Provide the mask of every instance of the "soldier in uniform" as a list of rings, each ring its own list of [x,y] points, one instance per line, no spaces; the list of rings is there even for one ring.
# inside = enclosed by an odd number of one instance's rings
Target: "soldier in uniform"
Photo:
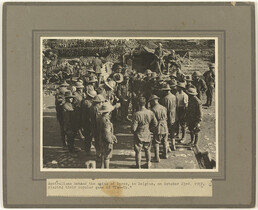
[[[144,94],[146,98],[146,101],[148,101],[150,96],[151,96],[152,92],[151,89],[152,91],[152,71],[148,69],[147,69],[145,73],[146,75],[146,77],[144,79]]]
[[[96,73],[99,74],[101,73],[101,69],[103,65],[101,59],[100,60],[99,55],[97,52],[95,56],[97,56],[92,60],[93,66],[93,71],[94,69]]]
[[[176,150],[175,143],[175,131],[176,113],[177,101],[176,96],[171,93],[171,89],[169,85],[167,85],[167,86],[161,89],[161,90],[165,92],[165,97],[161,100],[161,104],[167,109],[168,127],[170,135],[171,141],[171,146],[172,150]]]
[[[175,50],[172,50],[171,54],[167,56],[169,57],[167,57],[168,63],[168,68],[172,69],[172,71],[174,67],[181,67],[180,56],[178,55],[176,55]]]
[[[150,127],[153,128],[157,127],[158,123],[156,118],[153,112],[145,108],[146,103],[146,99],[144,97],[140,97],[139,100],[139,111],[138,111],[133,114],[133,118],[131,128],[132,132],[134,135],[134,147],[136,158],[136,166],[137,168],[141,168],[141,152],[142,148],[144,148],[147,165],[147,169],[151,167],[151,137]]]
[[[131,121],[128,118],[128,110],[131,97],[130,89],[129,84],[129,75],[124,75],[124,81],[122,83],[118,84],[117,91],[117,96],[121,104],[121,120],[123,121],[127,121],[125,120]]]
[[[182,82],[186,81],[185,80],[185,75],[182,71],[179,66],[175,66],[175,68],[173,72],[172,71],[172,75],[176,75],[176,77],[177,81]]]
[[[192,75],[193,81],[192,83],[196,88],[198,94],[197,97],[201,100],[202,93],[206,91],[207,89],[207,87],[204,80],[200,78],[202,75],[199,71],[195,71]]]
[[[99,133],[99,119],[100,115],[99,110],[102,105],[105,101],[105,98],[101,95],[99,94],[94,97],[92,101],[93,102],[91,107],[90,108],[90,117],[92,128],[92,134],[93,134],[96,152],[96,156],[97,160],[99,159],[100,155],[100,150]]]
[[[161,74],[163,70],[165,67],[164,59],[163,59],[165,55],[165,53],[163,49],[162,50],[162,45],[160,42],[159,45],[155,50],[154,54],[155,56],[155,60],[154,60],[156,67],[156,72]]]
[[[64,124],[63,122],[65,134],[67,138],[67,143],[68,149],[72,157],[77,157],[79,156],[75,153],[74,142],[74,138],[75,138],[78,131],[77,128],[76,123],[76,118],[73,105],[73,100],[75,97],[76,96],[72,95],[71,91],[67,91],[66,93],[65,91],[65,103],[63,106],[63,116]]]
[[[76,121],[77,128],[81,139],[85,138],[84,137],[82,134],[82,126],[81,109],[81,102],[85,97],[85,93],[83,91],[84,87],[82,83],[78,82],[76,82],[75,87],[76,87],[76,91],[74,93],[75,98],[74,98],[73,102],[75,115],[77,120]]]
[[[98,80],[97,80],[95,75],[90,75],[92,76],[87,77],[85,83],[86,83],[85,87],[85,91],[89,91],[91,89],[96,89],[97,87],[96,83],[97,83]]]
[[[186,90],[190,88],[195,88],[195,87],[192,83],[193,79],[192,81],[192,76],[191,75],[187,75],[185,76],[186,84]]]
[[[206,97],[207,95],[207,100],[206,104],[203,105],[205,106],[209,106],[207,107],[211,106],[213,97],[213,93],[215,86],[215,73],[214,71],[215,67],[213,63],[209,65],[209,71],[206,71],[204,74],[205,81],[207,86]]]
[[[104,88],[105,87],[106,94],[106,98],[113,106],[114,98],[115,98],[114,91],[114,86],[113,88],[114,83],[111,81],[107,82],[109,81],[105,81],[104,85],[105,84]]]
[[[160,98],[155,95],[152,95],[149,100],[150,102],[151,110],[154,113],[157,120],[158,124],[154,131],[153,136],[154,151],[155,155],[155,160],[156,162],[160,162],[159,150],[159,146],[162,142],[163,146],[163,156],[166,160],[168,158],[168,154],[167,156],[168,150],[168,135],[167,116],[167,110],[164,106],[160,105],[158,101],[159,99]]]
[[[112,156],[113,150],[113,144],[118,142],[114,134],[113,133],[113,125],[110,120],[110,112],[112,112],[114,108],[110,103],[111,102],[105,102],[99,110],[101,114],[100,119],[100,138],[101,158],[101,168],[109,168],[109,163]]]
[[[198,93],[197,92],[195,88],[190,88],[185,92],[187,92],[189,96],[188,111],[187,109],[186,119],[189,131],[190,131],[191,139],[190,145],[197,145],[198,141],[198,134],[200,130],[200,123],[202,119],[202,111],[201,102],[197,96]]]
[[[177,91],[178,93],[177,86],[177,81],[173,81],[168,85],[170,85],[171,91],[172,94],[175,95],[176,95]]]
[[[66,63],[66,64],[63,71],[63,78],[68,79],[66,78],[70,78],[70,81],[72,81],[74,71],[73,73],[73,69],[72,66],[68,63]]]
[[[179,131],[179,126],[181,126],[182,136],[181,140],[183,143],[185,139],[185,135],[186,119],[186,111],[188,104],[188,96],[184,91],[185,87],[185,83],[178,82],[177,87],[178,87],[178,91],[176,95],[177,101],[177,130],[176,132],[178,137]]]
[[[60,86],[56,95],[55,98],[56,116],[60,126],[61,136],[61,137],[63,148],[66,148],[65,133],[64,129],[63,112],[63,106],[65,102],[65,93],[67,90],[67,86]]]
[[[92,125],[90,115],[90,109],[92,105],[93,102],[92,101],[93,99],[97,94],[95,90],[90,90],[86,91],[86,98],[83,99],[81,103],[81,110],[82,122],[83,134],[85,138],[85,150],[86,152],[90,152],[92,141]]]

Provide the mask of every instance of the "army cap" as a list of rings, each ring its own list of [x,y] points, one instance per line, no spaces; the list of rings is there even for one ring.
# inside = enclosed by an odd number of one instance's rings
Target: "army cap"
[[[155,95],[151,95],[148,101],[153,101],[151,100],[159,99],[159,97]]]
[[[100,109],[99,112],[104,113],[110,112],[114,110],[114,106],[111,105],[110,102],[105,102]]]
[[[197,90],[194,88],[190,88],[186,90],[186,93],[190,95],[195,95],[193,96],[198,95]]]
[[[98,103],[105,102],[105,98],[100,94],[96,95],[93,99],[93,103],[94,102]]]
[[[76,82],[75,87],[79,89],[80,89],[84,88],[83,84],[80,82]]]
[[[69,90],[65,92],[65,98],[74,98],[75,97],[70,90]]]
[[[166,90],[171,90],[171,89],[169,84],[165,84],[167,85],[163,85],[165,86],[160,89],[163,90],[165,91]]]
[[[94,98],[97,94],[97,93],[94,89],[90,89],[86,91],[86,94],[92,98]]]
[[[198,71],[196,71],[191,75],[197,77],[201,77],[203,75]]]
[[[146,75],[152,74],[152,71],[149,69],[148,68],[145,72]]]
[[[178,87],[185,88],[185,83],[183,82],[178,82],[177,85]]]

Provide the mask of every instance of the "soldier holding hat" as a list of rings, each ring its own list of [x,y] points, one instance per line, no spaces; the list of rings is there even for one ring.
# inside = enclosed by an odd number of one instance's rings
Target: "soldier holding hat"
[[[151,166],[151,136],[150,128],[155,128],[158,124],[157,120],[153,112],[145,108],[146,103],[146,99],[144,97],[140,97],[139,100],[139,111],[138,111],[133,114],[133,118],[131,128],[132,132],[134,135],[134,146],[136,162],[136,166],[137,168],[141,168],[141,153],[142,147],[144,150],[147,164],[147,168],[150,168]]]
[[[209,66],[209,71],[206,71],[204,74],[205,81],[207,86],[206,97],[207,95],[207,101],[205,105],[203,106],[208,106],[208,107],[212,105],[213,94],[215,86],[215,71],[214,73],[215,66],[212,62]]]
[[[201,102],[197,96],[198,94],[195,88],[190,88],[186,91],[189,96],[188,108],[186,116],[186,119],[189,131],[190,131],[191,139],[191,140],[190,144],[197,145],[198,141],[198,134],[200,130],[200,123],[202,119],[202,111]]]
[[[101,95],[99,94],[94,97],[92,101],[93,102],[91,107],[90,108],[90,117],[92,128],[92,133],[94,138],[96,153],[96,158],[98,159],[100,156],[100,150],[99,133],[99,122],[100,114],[99,110],[102,105],[105,101],[105,98]]]
[[[182,136],[181,141],[183,141],[185,140],[185,136],[186,118],[186,109],[188,105],[188,95],[184,92],[185,88],[185,83],[179,82],[178,81],[177,88],[178,86],[178,91],[176,95],[177,101],[177,130],[176,132],[178,136],[179,132],[179,126],[181,126]]]
[[[114,109],[114,107],[109,103],[111,102],[105,102],[102,106],[99,111],[101,113],[100,120],[100,142],[101,162],[101,168],[109,168],[109,163],[112,156],[113,150],[113,144],[118,142],[114,134],[113,133],[113,125],[110,120],[110,114]]]
[[[154,150],[155,156],[155,160],[156,162],[160,162],[159,150],[159,146],[162,142],[163,146],[163,156],[166,160],[168,158],[168,154],[167,156],[168,150],[168,135],[167,116],[167,110],[164,106],[160,105],[158,101],[159,99],[160,98],[155,95],[152,95],[149,99],[151,110],[154,113],[158,123],[157,127],[154,129],[153,138]]]
[[[175,131],[176,113],[177,101],[176,96],[171,93],[171,89],[169,85],[167,83],[166,87],[162,88],[161,90],[165,92],[165,96],[166,97],[162,98],[161,103],[165,108],[166,106],[167,111],[167,115],[168,127],[171,139],[172,146],[171,144],[171,146],[174,151],[175,149]]]
[[[63,116],[64,124],[63,122],[65,134],[67,137],[67,143],[68,149],[72,157],[77,157],[79,156],[75,153],[74,142],[74,138],[75,138],[78,131],[78,129],[76,125],[77,123],[76,115],[75,114],[73,104],[72,104],[75,97],[76,96],[72,95],[71,91],[66,91],[65,94],[65,103],[63,106]]]
[[[193,80],[192,84],[195,86],[198,94],[197,97],[201,100],[202,93],[206,91],[207,89],[207,87],[204,80],[201,78],[202,74],[198,71],[195,71],[192,75]]]
[[[95,90],[91,89],[87,91],[86,92],[86,98],[83,99],[81,103],[81,108],[82,122],[83,134],[85,138],[85,150],[86,152],[90,152],[92,140],[92,125],[90,115],[90,109],[92,105],[93,101],[93,99],[97,94]]]

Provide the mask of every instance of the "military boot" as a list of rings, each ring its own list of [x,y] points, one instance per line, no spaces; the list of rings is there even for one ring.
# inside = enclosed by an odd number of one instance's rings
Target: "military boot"
[[[163,148],[164,152],[163,150],[163,155],[165,159],[168,159],[168,148],[165,144]]]
[[[110,160],[105,160],[104,163],[106,169],[109,169],[109,166]]]
[[[159,144],[155,144],[154,146],[155,160],[153,161],[157,162],[160,162],[159,151]]]
[[[180,142],[184,142],[185,140],[185,129],[186,128],[182,127],[182,137],[180,141]]]
[[[190,132],[191,140],[187,145],[191,145],[190,146],[194,144],[194,135],[195,134],[191,133]]]
[[[175,139],[172,139],[172,142],[171,147],[172,151],[175,151],[176,150],[176,146]]]
[[[136,168],[141,169],[141,153],[139,152],[140,153],[136,152],[135,156],[136,160]]]
[[[194,145],[197,145],[198,141],[198,134],[195,134],[195,138]]]
[[[151,167],[151,160],[150,162],[151,158],[151,152],[148,150],[145,151],[146,160],[147,164],[146,162],[147,166],[147,168],[150,169]]]
[[[104,169],[105,167],[104,157],[102,156],[101,155],[100,161],[100,165],[101,169]]]

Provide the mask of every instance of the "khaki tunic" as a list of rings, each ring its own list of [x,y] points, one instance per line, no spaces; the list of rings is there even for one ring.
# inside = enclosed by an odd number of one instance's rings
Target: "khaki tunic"
[[[157,120],[153,112],[145,108],[142,109],[142,110],[135,113],[134,112],[131,129],[134,134],[135,141],[136,140],[142,142],[150,142],[151,140],[151,136],[150,127],[155,128],[158,124]]]
[[[167,111],[168,125],[170,126],[174,124],[176,120],[176,113],[177,101],[176,96],[171,93],[170,93],[164,97],[161,101],[161,103],[165,108],[166,106]]]

